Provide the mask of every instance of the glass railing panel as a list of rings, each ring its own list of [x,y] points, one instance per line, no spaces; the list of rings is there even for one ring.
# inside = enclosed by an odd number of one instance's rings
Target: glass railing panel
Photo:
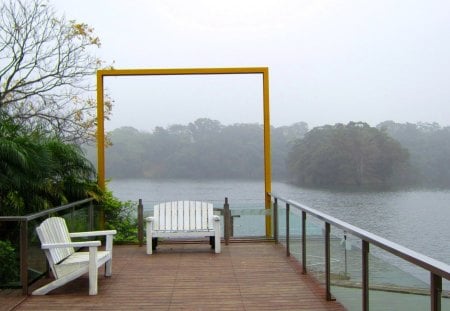
[[[0,288],[9,288],[20,287],[20,246],[19,248],[20,240],[20,223],[15,221],[5,221],[0,223],[0,246],[1,250],[0,255]]]
[[[429,272],[387,252],[373,245],[370,245],[369,268],[369,286],[370,290],[369,295],[370,310],[382,310],[411,311],[428,310],[430,307],[430,301]],[[450,310],[444,307],[443,310]]]
[[[302,261],[302,213],[299,209],[291,207],[290,210],[289,222],[290,248],[290,255],[293,256],[300,264]]]
[[[235,208],[231,209],[232,225],[232,237],[262,237],[266,235],[265,230],[265,225],[266,215],[270,214],[272,210],[265,210],[264,207],[254,208],[255,207],[250,208],[243,208],[239,209]]]
[[[59,216],[65,218],[66,222],[69,232],[78,232],[89,231],[89,223],[88,204],[80,208],[72,208],[67,210],[61,211]]]
[[[443,290],[449,294],[450,296],[450,281],[445,279],[443,281]]]
[[[443,285],[442,283],[443,290],[441,303],[443,307],[442,310],[450,310],[450,281],[445,279],[443,279]]]
[[[48,217],[41,217],[36,219],[35,219],[28,222],[28,276],[29,284],[36,280],[44,274],[47,270],[47,263],[45,255],[41,248],[41,244],[36,232],[36,228]]]
[[[278,237],[279,243],[283,245],[284,246],[286,246],[286,208],[284,203],[278,203]]]
[[[266,215],[271,215],[271,210],[265,210],[264,201],[258,200],[230,200],[229,203],[230,204],[232,228],[231,236],[236,238],[243,237],[266,237],[265,227]]]
[[[341,230],[331,226],[330,249],[331,258],[330,261],[331,294],[349,311],[357,310],[361,310],[362,302],[362,298],[361,283],[362,279],[361,274],[362,268],[361,241],[357,238]]]
[[[306,222],[306,264],[307,272],[312,275],[317,279],[320,284],[325,284],[325,273],[324,275],[325,267],[325,234],[324,230],[325,224],[321,221],[313,217],[307,215]]]

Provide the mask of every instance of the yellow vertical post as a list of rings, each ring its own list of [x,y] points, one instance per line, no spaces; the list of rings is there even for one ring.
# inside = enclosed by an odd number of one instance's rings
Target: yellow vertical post
[[[99,71],[97,71],[97,134],[97,160],[98,180],[98,184],[101,189],[105,191],[105,141],[104,118],[104,97],[103,74]]]
[[[268,194],[271,190],[271,151],[270,128],[270,118],[269,95],[269,77],[268,68],[264,68],[263,75],[263,103],[264,125],[264,163],[265,185],[265,207],[266,211],[270,210],[271,206],[271,198]],[[267,214],[265,219],[266,233],[266,237],[268,238],[272,237],[272,218],[270,214]]]
[[[101,189],[104,190],[106,189],[105,180],[105,141],[104,118],[104,95],[103,76],[101,72],[97,71],[97,134],[97,156],[98,184]],[[100,207],[99,216],[99,228],[104,230],[105,220],[104,209]]]

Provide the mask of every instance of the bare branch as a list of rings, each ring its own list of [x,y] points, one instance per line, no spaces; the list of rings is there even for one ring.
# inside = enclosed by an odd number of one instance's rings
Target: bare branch
[[[93,54],[100,45],[99,39],[94,35],[92,28],[85,24],[72,21],[66,21],[64,17],[58,17],[45,0],[9,0],[0,5],[0,110],[6,111],[17,120],[30,126],[37,126],[74,140],[87,138],[95,125],[95,102],[89,99],[89,92],[93,91],[93,76],[101,63]]]

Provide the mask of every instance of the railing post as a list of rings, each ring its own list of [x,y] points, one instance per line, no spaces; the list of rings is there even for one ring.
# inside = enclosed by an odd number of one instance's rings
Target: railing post
[[[279,242],[278,227],[278,199],[276,198],[274,198],[273,211],[274,233],[274,239],[276,244],[280,243]]]
[[[306,212],[304,211],[302,211],[302,273],[305,274],[307,273],[307,269],[306,254],[306,233],[307,235],[306,226]]]
[[[228,245],[229,243],[230,236],[231,232],[231,212],[229,206],[228,199],[229,198],[225,197],[224,210],[224,214],[223,212],[224,218],[224,233],[225,245]]]
[[[89,202],[88,211],[88,229],[89,231],[93,231],[94,229],[94,206],[92,201]]]
[[[73,205],[70,210],[70,217],[69,230],[72,231],[74,230],[74,218],[75,208]]]
[[[362,240],[362,310],[365,311],[369,311],[369,242]]]
[[[27,296],[28,292],[28,221],[23,219],[20,223],[20,279],[22,287],[22,293]]]
[[[289,258],[290,254],[290,238],[289,233],[290,229],[289,222],[290,207],[289,203],[286,203],[286,254]]]
[[[330,224],[327,222],[325,222],[325,273],[326,293],[326,300],[329,301],[334,300],[332,299],[331,290],[331,277],[330,279],[331,273],[331,269],[330,264],[331,260],[330,247]]]
[[[441,309],[442,286],[442,277],[439,276],[431,272],[430,275],[431,276],[430,283],[430,290],[431,306],[431,310],[434,311],[440,311]]]
[[[138,202],[138,236],[139,246],[142,247],[143,245],[144,234],[143,231],[144,226],[143,215],[143,208],[142,199],[139,199]]]

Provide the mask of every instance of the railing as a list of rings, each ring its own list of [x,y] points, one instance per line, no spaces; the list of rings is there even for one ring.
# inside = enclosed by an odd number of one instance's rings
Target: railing
[[[5,222],[14,222],[18,223],[19,228],[19,240],[17,244],[19,245],[20,269],[20,286],[24,295],[28,294],[28,286],[36,279],[34,278],[30,279],[29,274],[30,262],[29,249],[30,243],[36,244],[37,242],[36,236],[34,230],[28,230],[33,227],[34,227],[39,223],[34,223],[38,220],[43,219],[52,215],[59,215],[64,214],[68,221],[68,225],[71,230],[74,223],[75,214],[82,209],[87,207],[87,209],[82,217],[88,221],[81,221],[83,226],[88,226],[82,231],[92,231],[94,227],[94,216],[93,199],[89,198],[68,204],[35,213],[24,216],[0,216],[0,223]],[[46,263],[44,258],[40,266],[44,265],[43,274],[47,271]],[[35,255],[31,255],[32,259],[35,259]],[[36,276],[39,277],[42,273]]]
[[[237,215],[232,215],[228,201],[228,198],[225,198],[223,208],[214,208],[214,212],[216,212],[221,216],[223,216],[223,223],[224,241],[226,245],[228,245],[231,237],[233,237],[234,233],[234,218],[241,216]],[[143,246],[144,242],[144,230],[145,226],[144,221],[144,207],[142,199],[139,198],[137,208],[138,232],[138,240],[139,246]]]
[[[429,294],[430,292],[430,310],[435,311],[441,310],[442,292],[442,279],[450,280],[450,266],[371,233],[321,212],[301,204],[295,201],[287,199],[272,193],[269,193],[273,201],[274,238],[277,244],[280,242],[280,236],[279,227],[281,202],[285,202],[286,220],[285,218],[286,232],[284,237],[286,246],[286,255],[291,256],[290,216],[292,208],[301,213],[301,261],[303,273],[307,273],[307,258],[308,254],[307,243],[307,216],[319,221],[323,223],[324,237],[324,263],[325,295],[327,300],[332,300],[331,287],[331,264],[332,260],[331,255],[331,226],[339,229],[345,232],[345,237],[349,234],[361,240],[361,287],[362,291],[361,310],[365,311],[369,310],[369,277],[370,273],[369,268],[369,250],[371,245],[379,248],[418,267],[425,269],[429,273],[430,277]]]

